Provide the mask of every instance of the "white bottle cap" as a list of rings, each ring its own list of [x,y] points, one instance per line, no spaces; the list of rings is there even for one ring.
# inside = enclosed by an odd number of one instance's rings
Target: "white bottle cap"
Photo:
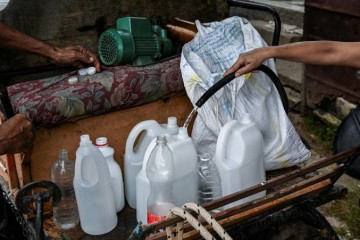
[[[75,76],[71,76],[73,77],[68,78],[68,82],[69,84],[73,84],[77,82],[78,82],[78,78]]]
[[[244,113],[242,117],[241,122],[243,124],[248,124],[252,122],[250,116],[250,114],[248,113]]]
[[[108,139],[105,137],[100,137],[96,139],[96,146],[106,146],[108,143]]]
[[[87,134],[83,134],[85,135],[81,135],[80,140],[80,145],[90,144],[93,142],[90,140],[90,136]]]
[[[80,76],[87,75],[87,68],[81,68],[83,69],[79,69],[78,72],[78,73]]]
[[[177,127],[177,118],[172,116],[173,117],[168,117],[168,124],[167,122],[168,126],[169,127]]]
[[[86,70],[87,74],[92,75],[96,73],[96,68],[94,67],[91,67],[87,68],[87,72]]]
[[[184,127],[180,127],[179,130],[178,136],[180,139],[184,139],[188,137],[189,136],[187,130],[188,129]]]

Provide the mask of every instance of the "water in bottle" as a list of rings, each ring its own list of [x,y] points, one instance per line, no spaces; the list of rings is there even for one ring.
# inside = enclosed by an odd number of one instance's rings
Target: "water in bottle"
[[[147,203],[147,220],[148,224],[158,221],[166,217],[168,212],[171,208],[175,206],[174,202],[173,189],[173,184],[174,166],[173,155],[170,149],[167,144],[167,141],[165,135],[162,135],[157,137],[156,143],[155,147],[151,153],[146,167],[146,173],[150,183],[150,188],[151,188]]]
[[[72,228],[76,226],[79,222],[79,215],[75,195],[73,184],[73,181],[75,169],[74,162],[68,159],[68,153],[66,149],[61,149],[59,153],[59,159],[53,164],[51,172],[51,177],[53,182],[58,185],[61,191],[62,195],[60,202],[54,204],[53,211],[54,222],[59,229],[64,230]]]
[[[219,172],[215,163],[213,162],[212,157],[209,153],[203,153],[199,158],[198,166],[199,180],[199,189],[198,194],[199,199],[199,204],[203,204],[212,201],[221,197],[222,196],[221,189],[221,181],[220,177]]]

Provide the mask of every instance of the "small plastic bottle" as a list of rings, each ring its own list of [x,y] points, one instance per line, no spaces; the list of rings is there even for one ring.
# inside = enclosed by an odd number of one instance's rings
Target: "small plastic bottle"
[[[146,173],[149,180],[151,189],[147,204],[147,223],[150,224],[158,221],[163,219],[167,216],[168,212],[171,208],[175,206],[174,202],[173,189],[173,184],[174,166],[173,155],[170,149],[167,144],[167,141],[165,135],[161,135],[157,137],[155,149],[151,152],[146,168]]]
[[[120,212],[124,207],[125,203],[123,178],[121,169],[117,162],[115,161],[114,156],[114,149],[108,145],[108,139],[105,137],[100,137],[96,139],[96,145],[102,153],[106,160],[110,173],[111,178],[112,186],[114,193],[116,209],[117,212]]]
[[[53,182],[57,184],[61,191],[62,195],[61,201],[54,205],[53,209],[53,213],[54,219],[56,225],[59,229],[64,230],[72,228],[76,226],[79,222],[79,216],[75,194],[73,184],[73,180],[74,176],[75,168],[74,162],[68,159],[68,153],[66,149],[61,149],[59,153],[59,159],[53,164],[51,172],[51,177]]]
[[[221,187],[221,179],[216,164],[212,160],[212,156],[208,153],[203,153],[199,158],[198,166],[199,180],[199,192],[198,190],[199,196],[199,204],[203,204],[212,201],[221,197],[222,196]]]

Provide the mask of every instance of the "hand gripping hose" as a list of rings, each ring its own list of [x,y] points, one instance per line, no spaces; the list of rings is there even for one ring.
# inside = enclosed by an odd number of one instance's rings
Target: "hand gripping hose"
[[[197,230],[202,237],[206,240],[213,240],[217,239],[190,213],[186,210],[191,210],[206,220],[207,222],[223,240],[233,240],[228,234],[216,220],[212,217],[210,213],[206,211],[203,207],[197,204],[193,203],[185,203],[182,208],[176,207],[172,208],[169,212],[168,217],[174,216],[174,215],[178,216],[182,218],[190,224],[193,228]],[[179,240],[183,239],[183,230],[184,222],[179,222],[176,226],[175,231],[173,226],[166,227],[167,239],[172,240],[178,239]]]
[[[282,101],[283,106],[286,113],[288,113],[288,99],[285,91],[278,77],[270,68],[263,64],[253,70],[259,70],[265,73],[272,81],[277,89],[278,92]],[[199,108],[214,94],[220,89],[235,78],[235,73],[231,73],[217,82],[205,92],[195,104],[196,105],[198,109]]]

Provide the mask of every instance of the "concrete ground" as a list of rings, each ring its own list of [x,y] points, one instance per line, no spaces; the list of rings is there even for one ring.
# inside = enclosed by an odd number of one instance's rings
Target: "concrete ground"
[[[304,116],[300,113],[294,112],[290,112],[289,117],[300,136],[302,136],[311,147],[312,156],[307,163],[315,162],[332,156],[332,151],[323,146],[318,136],[308,130],[304,126]],[[330,202],[318,208],[318,210],[322,213],[333,228],[337,233],[341,240],[355,240],[360,239],[355,232],[354,234],[349,228],[348,222],[343,219],[347,219],[347,216],[341,216],[342,213],[336,213],[332,212],[331,204],[334,204],[334,202]],[[336,184],[346,187],[348,190],[348,195],[354,195],[359,197],[355,198],[348,198],[346,197],[340,200],[336,200],[338,203],[348,207],[349,206],[352,208],[359,208],[360,188],[360,180],[352,177],[346,174],[344,174],[337,180]],[[297,230],[299,236],[303,236],[309,234],[309,228],[302,227]],[[277,240],[286,239],[289,229],[285,227],[282,237],[277,238]],[[360,215],[356,217],[360,220]],[[340,217],[336,217],[335,215],[340,215]],[[313,233],[313,229],[310,229],[312,233]],[[349,213],[344,212],[345,215]],[[341,209],[337,210],[341,211]]]

